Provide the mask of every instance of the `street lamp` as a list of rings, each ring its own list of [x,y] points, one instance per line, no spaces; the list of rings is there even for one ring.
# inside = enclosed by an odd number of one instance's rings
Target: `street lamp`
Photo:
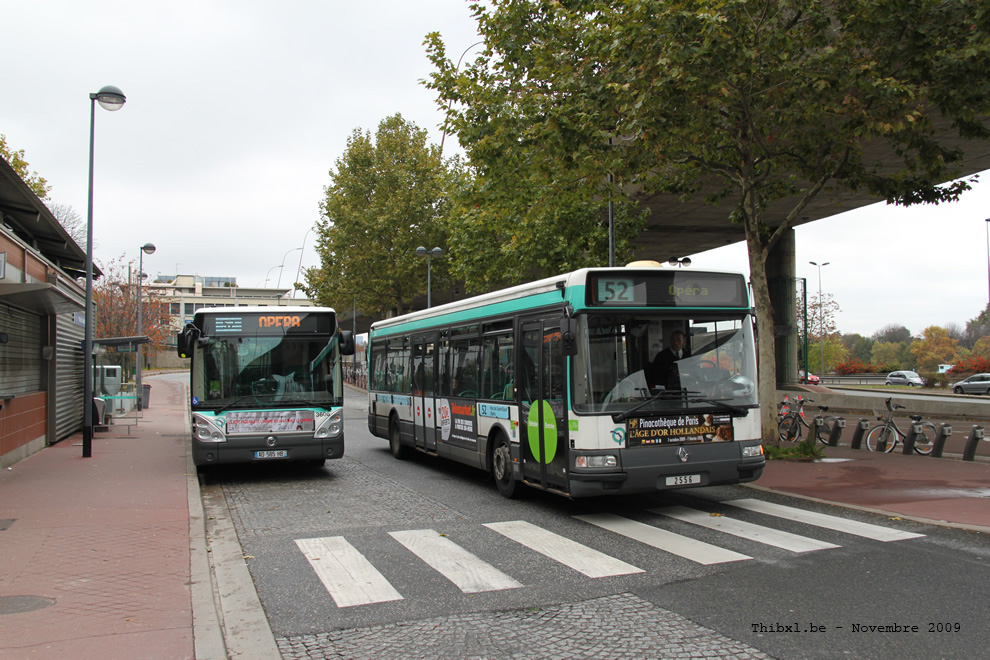
[[[149,242],[142,246],[139,255],[138,290],[138,312],[137,333],[139,337],[143,334],[143,309],[142,282],[145,276],[143,269],[143,255],[146,254],[152,255],[156,250],[156,246]],[[143,407],[142,370],[142,344],[138,342],[136,350],[137,362],[135,375],[137,394],[137,410],[141,411]]]
[[[288,254],[294,251],[302,250],[302,246],[298,248],[293,248],[286,252],[283,258],[280,268],[280,272],[276,288],[280,288],[280,281],[284,267],[285,260]]]
[[[808,262],[818,268],[819,290],[820,329],[820,338],[821,360],[820,366],[822,375],[825,375],[824,342],[825,335],[824,328],[824,306],[822,296],[821,273],[821,269],[829,264],[831,262],[826,262],[819,264],[813,261]]]
[[[988,271],[988,308],[990,308],[990,218],[988,218],[984,221],[987,228]]]
[[[93,413],[93,370],[92,357],[93,335],[93,293],[92,289],[93,273],[93,183],[94,161],[95,109],[96,101],[104,109],[110,111],[119,110],[126,101],[126,97],[119,88],[110,85],[102,87],[97,93],[90,93],[91,111],[89,155],[88,202],[86,261],[85,330],[83,347],[84,359],[84,389],[83,444],[82,457],[92,457]]]
[[[303,258],[303,252],[305,245],[306,239],[308,235],[313,229],[312,226],[305,234],[302,246],[299,248],[301,252],[297,269],[297,274],[295,279],[295,283],[299,281],[299,277],[301,270],[301,266]],[[294,286],[291,297],[294,299],[296,289]]]
[[[416,247],[416,254],[419,256],[423,256],[427,257],[428,265],[428,297],[427,306],[429,309],[432,305],[431,296],[431,290],[432,286],[431,281],[431,259],[434,257],[440,257],[444,253],[440,247],[435,247],[431,250],[427,250],[424,246]]]

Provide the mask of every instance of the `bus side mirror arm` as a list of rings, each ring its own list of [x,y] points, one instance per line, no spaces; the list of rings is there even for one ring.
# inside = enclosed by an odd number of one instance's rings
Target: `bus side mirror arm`
[[[573,318],[563,318],[560,325],[563,352],[565,356],[575,356],[577,353],[577,347],[575,327],[575,322]]]

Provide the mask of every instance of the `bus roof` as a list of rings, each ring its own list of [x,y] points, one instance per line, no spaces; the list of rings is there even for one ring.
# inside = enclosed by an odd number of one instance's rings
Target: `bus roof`
[[[455,323],[472,318],[474,309],[486,308],[486,314],[508,313],[558,304],[570,303],[575,309],[586,309],[584,288],[590,275],[604,273],[619,275],[633,273],[653,273],[659,270],[681,274],[721,274],[742,277],[739,272],[708,270],[704,271],[660,268],[617,267],[613,268],[585,268],[430,308],[375,322],[371,327],[371,335],[378,333],[389,334],[388,329],[411,323],[415,327],[429,325],[428,320],[449,316],[445,321]]]
[[[279,314],[291,313],[296,314],[301,313],[305,314],[318,313],[336,313],[334,309],[329,307],[301,306],[240,306],[232,305],[230,306],[203,308],[196,309],[193,314],[230,314],[235,312],[239,314],[248,313]]]

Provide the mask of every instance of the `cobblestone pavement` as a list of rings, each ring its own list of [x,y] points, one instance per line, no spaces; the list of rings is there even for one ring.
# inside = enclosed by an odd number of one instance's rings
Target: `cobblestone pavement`
[[[596,658],[624,659],[671,658],[712,658],[746,660],[770,657],[754,648],[701,626],[629,593],[625,593],[555,607],[498,612],[483,612],[363,628],[289,637],[278,637],[276,641],[284,660],[336,658],[375,658],[381,660],[391,658],[539,659],[562,660]]]

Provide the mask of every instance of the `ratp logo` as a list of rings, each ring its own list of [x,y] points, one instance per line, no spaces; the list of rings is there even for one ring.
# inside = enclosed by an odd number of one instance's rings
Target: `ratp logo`
[[[621,445],[625,443],[626,438],[624,429],[620,427],[615,429],[611,431],[611,435],[612,439],[616,444]]]

